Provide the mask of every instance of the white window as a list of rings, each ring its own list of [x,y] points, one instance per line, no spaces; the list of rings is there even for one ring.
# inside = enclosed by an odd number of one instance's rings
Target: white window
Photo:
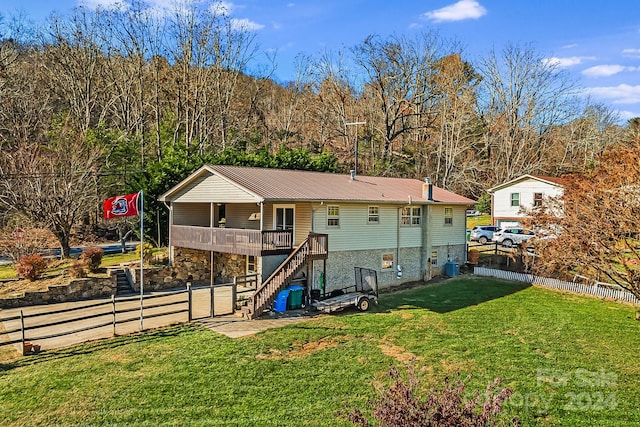
[[[433,266],[437,266],[438,264],[438,252],[436,251],[432,251],[431,254],[431,265]]]
[[[511,193],[510,198],[510,203],[511,207],[519,207],[520,205],[520,194],[518,193]]]
[[[379,222],[379,207],[377,206],[369,206],[368,209],[368,224],[378,224]]]
[[[247,274],[252,274],[257,272],[256,257],[257,256],[249,255],[247,257],[247,266],[246,271],[247,269]]]
[[[453,223],[453,208],[446,208],[445,206],[444,211],[444,225],[452,225]]]
[[[330,227],[339,227],[340,223],[339,212],[339,206],[332,205],[334,206],[327,206],[327,226]]]
[[[407,226],[419,226],[421,223],[421,207],[405,207],[402,209],[401,224]]]
[[[274,208],[275,212],[274,219],[275,224],[274,225],[276,230],[294,230],[294,207],[284,206],[275,206]]]

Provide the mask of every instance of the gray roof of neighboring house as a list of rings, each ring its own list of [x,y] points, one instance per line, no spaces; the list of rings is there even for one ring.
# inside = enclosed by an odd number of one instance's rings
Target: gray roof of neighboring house
[[[195,172],[163,195],[158,199],[170,201],[173,194],[206,172],[216,174],[256,195],[266,201],[338,201],[396,203],[430,203],[423,195],[423,181],[414,179],[364,176],[358,175],[352,181],[349,174],[341,174],[305,171],[216,165],[212,166],[207,165]],[[440,188],[433,186],[433,202],[453,204],[473,204],[475,201]]]

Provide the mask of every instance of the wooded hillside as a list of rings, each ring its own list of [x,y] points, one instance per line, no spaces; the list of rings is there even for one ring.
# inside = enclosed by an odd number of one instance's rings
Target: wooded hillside
[[[17,19],[0,20],[0,172],[4,188],[28,185],[20,194],[32,194],[35,187],[52,192],[73,181],[83,194],[59,193],[48,206],[52,213],[34,218],[11,197],[1,196],[7,216],[20,212],[52,227],[66,228],[97,213],[98,202],[107,196],[145,189],[150,201],[149,231],[160,240],[157,224],[167,212],[153,200],[204,162],[347,171],[353,168],[356,140],[358,145],[358,174],[430,178],[437,185],[477,199],[485,189],[525,173],[556,175],[590,170],[606,146],[623,140],[628,129],[617,124],[617,117],[603,105],[594,105],[580,97],[580,87],[529,45],[509,45],[472,64],[456,41],[445,40],[436,33],[426,31],[413,38],[372,36],[342,51],[298,58],[296,79],[287,83],[272,81],[273,63],[258,66],[259,36],[233,24],[228,16],[215,14],[203,4],[177,9],[171,17],[150,13],[142,2],[135,2],[128,9],[92,11],[80,8],[69,16],[52,16],[45,28],[32,28]],[[57,206],[79,196],[87,208],[72,212],[61,221]]]

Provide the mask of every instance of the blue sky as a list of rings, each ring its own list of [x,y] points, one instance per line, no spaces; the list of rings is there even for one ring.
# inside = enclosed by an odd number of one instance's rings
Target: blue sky
[[[603,103],[618,111],[622,119],[640,116],[640,1],[635,0],[399,0],[235,0],[219,2],[237,22],[256,31],[261,51],[276,52],[277,69],[275,77],[279,80],[292,79],[294,58],[298,53],[317,54],[327,49],[336,50],[352,46],[372,34],[384,36],[392,34],[410,36],[419,31],[437,30],[444,37],[457,39],[462,45],[467,59],[473,61],[494,48],[499,51],[507,43],[529,43],[541,53],[567,70],[585,87],[593,100]],[[41,22],[54,10],[65,14],[77,5],[112,7],[116,0],[0,0],[0,14],[9,15],[21,10],[34,21]],[[160,8],[171,4],[172,0],[146,0]]]

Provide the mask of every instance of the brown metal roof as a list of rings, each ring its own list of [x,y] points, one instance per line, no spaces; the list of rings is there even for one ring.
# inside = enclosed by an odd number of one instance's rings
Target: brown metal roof
[[[276,169],[253,168],[232,166],[214,165],[207,168],[266,200],[281,201],[336,201],[406,203],[410,201],[417,203],[428,203],[427,199],[423,195],[423,181],[413,179],[363,176],[359,175],[352,181],[349,174],[342,174]],[[433,185],[433,198],[435,202],[460,204],[473,204],[475,201],[437,187]]]

